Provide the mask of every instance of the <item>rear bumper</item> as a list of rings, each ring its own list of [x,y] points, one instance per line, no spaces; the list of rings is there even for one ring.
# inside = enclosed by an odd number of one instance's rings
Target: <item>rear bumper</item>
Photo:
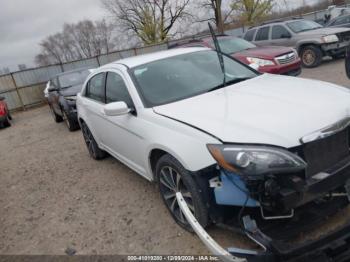
[[[259,68],[259,71],[263,73],[279,74],[284,75],[298,76],[301,72],[301,60],[299,59],[294,62],[289,64],[282,65],[268,66]]]
[[[256,222],[248,216],[243,218],[246,236],[260,246],[260,250],[248,250],[232,247],[226,249],[222,247],[209,236],[207,232],[203,229],[190,211],[181,193],[177,193],[176,197],[183,213],[195,232],[212,253],[220,257],[222,261],[233,261],[237,262],[250,261],[263,262],[267,261],[271,262],[288,261],[294,262],[309,261],[327,262],[331,261],[338,262],[349,261],[350,257],[350,223],[345,225],[339,229],[313,241],[309,241],[303,244],[294,247],[281,241],[277,241],[272,239],[263,233],[257,226]]]

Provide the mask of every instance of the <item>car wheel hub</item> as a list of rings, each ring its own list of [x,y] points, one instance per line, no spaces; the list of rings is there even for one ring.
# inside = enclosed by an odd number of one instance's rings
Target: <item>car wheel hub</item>
[[[305,51],[303,55],[303,59],[304,63],[308,65],[312,65],[314,63],[315,59],[316,59],[315,54],[313,51],[309,50],[308,50],[306,51]]]
[[[175,217],[183,224],[187,224],[186,218],[182,212],[177,201],[176,194],[177,192],[181,192],[188,206],[193,214],[195,213],[195,208],[194,208],[192,196],[184,184],[179,173],[171,167],[167,166],[161,169],[160,176],[160,188],[164,199],[168,207]]]

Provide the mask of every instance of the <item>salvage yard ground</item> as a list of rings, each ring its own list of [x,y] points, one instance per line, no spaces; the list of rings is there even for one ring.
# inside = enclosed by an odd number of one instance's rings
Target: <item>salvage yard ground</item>
[[[163,204],[156,186],[148,182],[111,157],[103,161],[96,162],[89,157],[80,131],[70,134],[64,125],[54,123],[47,106],[42,107],[14,114],[13,127],[0,131],[0,254],[64,254],[67,248],[72,248],[79,254],[204,254],[209,253],[196,236],[186,232],[176,225]],[[343,59],[337,61],[327,61],[317,69],[305,69],[301,77],[323,80],[350,87],[350,81],[346,78]],[[208,232],[221,243],[227,245],[245,246],[246,239],[211,227]]]

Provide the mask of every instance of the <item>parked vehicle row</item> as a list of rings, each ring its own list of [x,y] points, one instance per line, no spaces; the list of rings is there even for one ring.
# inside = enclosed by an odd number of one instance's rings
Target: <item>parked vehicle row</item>
[[[302,63],[304,67],[311,68],[316,67],[320,65],[323,57],[328,56],[335,58],[342,56],[344,56],[346,49],[350,43],[350,29],[346,28],[341,28],[323,27],[317,23],[312,21],[301,19],[293,19],[291,20],[282,20],[269,22],[250,29],[244,34],[244,39],[260,46],[269,46],[273,45],[294,47],[297,50],[301,58]]]
[[[74,131],[80,128],[77,120],[76,99],[77,93],[81,92],[82,85],[86,78],[92,71],[91,69],[80,69],[62,73],[57,75],[48,82],[45,92],[44,92],[47,97],[50,109],[53,117],[56,123],[65,122],[69,131]]]
[[[99,160],[110,154],[145,178],[158,183],[161,196],[170,213],[178,224],[188,230],[194,230],[215,254],[228,256],[230,254],[213,242],[204,229],[211,224],[224,225],[227,230],[234,228],[245,234],[262,248],[262,250],[244,250],[233,247],[228,250],[233,255],[261,261],[285,261],[298,258],[302,261],[312,261],[316,253],[326,261],[339,257],[349,257],[348,241],[342,241],[350,236],[350,224],[310,242],[295,242],[301,232],[306,233],[321,226],[326,218],[349,206],[350,186],[350,93],[348,89],[328,83],[285,76],[262,74],[227,55],[222,56],[224,67],[220,64],[217,52],[207,48],[189,47],[169,50],[121,60],[99,68],[87,78],[77,99],[78,118],[88,150],[92,158]]]
[[[245,64],[249,65],[262,73],[268,73],[296,76],[301,73],[301,62],[296,50],[288,47],[272,46],[259,47],[241,38],[229,36],[218,36],[217,38],[222,51],[223,52],[235,58]],[[211,37],[205,37],[183,43],[180,43],[172,47],[205,47],[214,48],[214,44]]]

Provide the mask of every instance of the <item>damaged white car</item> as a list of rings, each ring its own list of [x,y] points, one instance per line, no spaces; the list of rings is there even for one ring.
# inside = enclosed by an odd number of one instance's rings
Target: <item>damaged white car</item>
[[[268,74],[262,75],[230,57],[224,55],[225,70],[223,74],[216,51],[204,48],[188,48],[165,51],[126,59],[101,67],[89,76],[77,101],[79,120],[88,149],[93,159],[105,158],[107,152],[150,181],[156,181],[166,205],[177,223],[189,230],[194,230],[214,254],[223,255],[226,260],[277,261],[295,260],[300,261],[344,261],[350,257],[350,223],[310,241],[294,241],[302,232],[306,234],[349,205],[350,179],[349,127],[350,121],[350,93],[348,89],[328,83]],[[256,243],[261,248],[244,250],[233,247],[224,250],[203,229],[212,224],[223,226],[229,231],[238,229]]]

